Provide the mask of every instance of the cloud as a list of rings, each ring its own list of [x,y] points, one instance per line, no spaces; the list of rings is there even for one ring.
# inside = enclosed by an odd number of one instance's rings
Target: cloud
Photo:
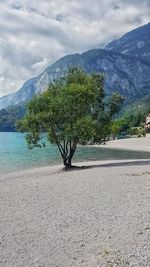
[[[24,81],[37,75],[46,67],[62,56],[67,54],[80,52],[97,47],[103,47],[106,43],[137,27],[149,21],[150,0],[125,0],[127,1],[117,0],[59,0],[52,1],[45,0],[41,1],[33,0],[4,0],[0,0],[0,27],[1,31],[0,38],[0,96],[16,91],[21,87]]]

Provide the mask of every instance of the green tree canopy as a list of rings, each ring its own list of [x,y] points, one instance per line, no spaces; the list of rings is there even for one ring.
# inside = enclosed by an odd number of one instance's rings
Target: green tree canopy
[[[123,132],[127,132],[128,128],[129,128],[128,121],[124,118],[117,118],[119,119],[115,119],[112,123],[111,128],[111,134],[113,135],[113,139],[114,138]]]
[[[103,86],[104,78],[99,74],[93,74],[91,75],[87,74],[82,70],[76,68],[72,68],[68,71],[68,75],[64,78],[51,84],[46,92],[40,95],[34,97],[28,105],[27,114],[18,124],[18,129],[27,132],[26,138],[29,148],[40,147],[45,145],[41,141],[41,133],[46,132],[48,136],[48,140],[52,143],[56,144],[62,157],[66,169],[72,167],[71,162],[78,144],[85,144],[90,141],[97,142],[101,141],[103,130],[105,127],[105,133],[109,122],[114,114],[119,110],[120,106],[118,103],[118,98],[112,97],[108,104],[108,106],[104,101],[104,90]],[[120,103],[122,102],[122,98],[120,96]]]

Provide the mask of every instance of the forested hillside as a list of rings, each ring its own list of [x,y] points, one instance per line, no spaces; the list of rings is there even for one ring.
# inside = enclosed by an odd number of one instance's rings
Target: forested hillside
[[[26,109],[24,105],[17,105],[19,106],[14,106],[9,108],[0,110],[0,131],[3,132],[9,132],[16,131],[16,125],[17,121],[23,117],[25,115]]]

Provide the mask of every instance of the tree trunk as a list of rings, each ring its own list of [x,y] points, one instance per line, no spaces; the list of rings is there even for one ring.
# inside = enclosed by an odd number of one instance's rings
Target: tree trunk
[[[66,146],[65,153],[63,157],[63,162],[65,167],[65,171],[66,170],[76,167],[72,165],[72,159],[76,149],[77,145],[76,143],[73,143],[70,141],[65,144],[67,144]]]
[[[73,168],[71,161],[71,159],[69,158],[65,158],[63,161],[65,167],[65,171],[66,170]]]
[[[77,143],[73,142],[69,140],[69,141],[64,140],[62,145],[60,142],[56,142],[57,145],[60,153],[62,157],[65,168],[65,170],[67,170],[76,167],[72,165],[72,159],[74,154],[77,147]]]

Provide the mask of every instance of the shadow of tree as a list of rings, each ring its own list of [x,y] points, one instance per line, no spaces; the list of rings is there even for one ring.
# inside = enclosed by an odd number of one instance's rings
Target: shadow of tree
[[[150,165],[150,160],[144,160],[140,161],[139,159],[138,161],[134,160],[136,161],[132,161],[118,162],[107,163],[101,164],[90,165],[84,166],[72,166],[74,167],[65,171],[69,171],[82,170],[96,168],[100,168],[107,167],[105,168],[112,167],[116,167],[131,166],[135,166]]]

